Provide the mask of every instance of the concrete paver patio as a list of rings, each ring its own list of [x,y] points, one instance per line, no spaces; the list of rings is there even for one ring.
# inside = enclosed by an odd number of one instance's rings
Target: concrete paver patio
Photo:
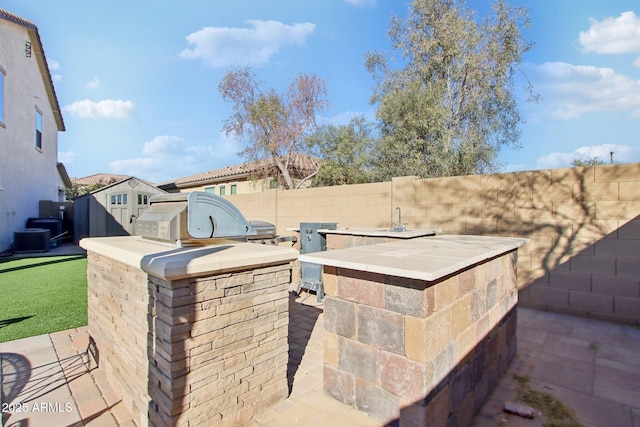
[[[515,374],[528,377],[533,388],[551,393],[572,408],[583,425],[590,427],[609,425],[640,427],[640,329],[597,321],[518,308],[518,354],[496,390],[474,422],[477,427],[502,425],[517,426],[542,426],[541,419],[528,420],[503,413],[502,408],[505,401],[514,399],[516,392]],[[132,426],[136,425],[117,392],[109,386],[103,372],[97,369],[86,353],[88,335],[85,327],[0,344],[2,359],[2,409],[22,409],[22,412],[3,412],[3,426],[17,427],[36,426]],[[250,427],[323,426],[383,426],[380,422],[325,395],[322,390],[322,371],[324,334],[322,304],[316,302],[315,295],[304,293],[298,297],[292,292],[290,302],[290,346],[289,371],[290,397],[256,417]]]

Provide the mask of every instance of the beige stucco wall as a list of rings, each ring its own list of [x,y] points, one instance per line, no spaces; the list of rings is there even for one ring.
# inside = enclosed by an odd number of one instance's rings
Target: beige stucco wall
[[[231,186],[236,184],[237,194],[243,194],[263,191],[268,188],[269,183],[261,179],[259,180],[237,180],[224,181],[202,185],[198,185],[191,187],[181,189],[180,192],[202,191],[206,191],[214,186],[214,194],[220,195],[220,188],[224,186],[225,188],[225,195],[231,195]]]
[[[0,251],[7,250],[13,241],[13,232],[24,229],[26,219],[30,217],[38,217],[39,200],[59,201],[60,180],[57,168],[57,136],[58,128],[52,110],[38,63],[36,51],[38,44],[25,28],[0,18],[0,66],[4,73],[4,118],[0,127],[0,141],[2,145],[0,159],[0,209]],[[43,120],[42,149],[37,149],[35,143],[36,108],[42,113]],[[32,45],[32,57],[25,56],[25,44],[28,40]]]
[[[311,188],[295,190],[269,190],[260,193],[242,194],[226,197],[239,208],[247,220],[262,220],[276,224],[278,235],[294,235],[287,229],[299,227],[300,222],[312,222],[321,221],[338,222],[340,226],[386,227],[391,220],[390,204],[392,187],[390,182],[329,187]]]
[[[336,221],[341,226],[388,227],[397,216],[392,209],[401,207],[403,220],[409,228],[434,228],[446,233],[514,236],[526,237],[532,240],[519,250],[518,270],[521,305],[547,310],[640,325],[640,163],[629,164],[430,179],[410,177],[396,178],[391,182],[248,194],[228,197],[248,219],[260,219],[274,223],[280,235],[291,235],[287,228],[298,227],[301,221]]]

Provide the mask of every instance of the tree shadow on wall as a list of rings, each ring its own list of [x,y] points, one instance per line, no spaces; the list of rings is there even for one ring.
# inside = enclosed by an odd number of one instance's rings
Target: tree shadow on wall
[[[621,174],[632,175],[636,172],[640,173],[640,165],[613,165],[447,178],[428,180],[416,185],[415,207],[416,225],[428,228],[438,228],[447,233],[523,237],[531,240],[519,249],[518,276],[521,304],[526,307],[615,321],[624,320],[614,312],[614,300],[623,296],[614,295],[626,280],[637,279],[640,270],[629,265],[640,262],[640,246],[636,237],[640,234],[638,205],[622,201]],[[410,195],[406,195],[406,200],[396,199],[394,203],[411,203]],[[593,296],[596,294],[610,295],[605,298]]]

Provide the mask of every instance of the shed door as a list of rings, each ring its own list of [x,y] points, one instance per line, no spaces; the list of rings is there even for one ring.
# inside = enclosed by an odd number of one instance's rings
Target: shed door
[[[112,217],[108,219],[107,228],[107,235],[111,236],[116,235],[123,235],[132,234],[133,226],[131,219],[132,209],[132,191],[116,191],[108,194],[109,212]]]

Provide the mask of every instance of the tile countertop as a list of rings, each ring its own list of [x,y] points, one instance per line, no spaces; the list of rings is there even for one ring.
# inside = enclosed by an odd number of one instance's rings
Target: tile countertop
[[[389,228],[361,227],[339,227],[335,229],[319,229],[317,233],[324,234],[333,234],[352,235],[374,237],[390,237],[400,239],[413,239],[419,237],[432,236],[437,234],[441,230],[427,229],[408,229],[405,231],[394,231]],[[292,228],[287,228],[288,231],[300,232],[299,227],[294,227]]]
[[[525,244],[529,239],[522,238],[460,235],[439,235],[426,238],[422,238],[321,252],[300,255],[298,260],[302,261],[362,271],[429,281],[433,281],[485,260],[515,249]]]
[[[151,275],[171,280],[214,273],[234,271],[251,267],[264,266],[296,260],[299,251],[290,248],[252,243],[232,242],[203,246],[180,247],[146,240],[138,236],[117,236],[115,237],[99,237],[82,239],[79,243],[82,248],[142,270]]]
[[[440,230],[426,229],[408,229],[404,231],[395,231],[388,228],[378,228],[356,227],[340,227],[336,229],[319,229],[317,233],[330,234],[355,235],[359,236],[380,237],[389,237],[401,239],[413,239],[418,237],[431,236],[435,235]]]

